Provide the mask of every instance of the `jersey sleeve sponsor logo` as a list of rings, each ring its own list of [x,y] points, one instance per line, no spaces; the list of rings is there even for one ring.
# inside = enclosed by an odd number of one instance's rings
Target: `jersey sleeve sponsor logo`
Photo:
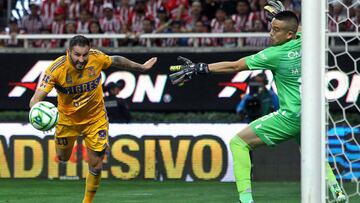
[[[86,83],[83,83],[78,85],[67,87],[63,87],[59,85],[55,85],[56,90],[62,93],[67,94],[80,94],[85,92],[89,92],[95,89],[96,89],[99,84],[101,79],[101,74],[99,77],[94,80],[90,81]]]

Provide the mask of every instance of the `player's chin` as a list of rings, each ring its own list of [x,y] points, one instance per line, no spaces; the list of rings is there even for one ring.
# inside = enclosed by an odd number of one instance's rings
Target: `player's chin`
[[[75,66],[77,70],[83,70],[85,66],[84,64],[76,64],[76,66]]]
[[[271,39],[270,44],[273,46],[275,46],[281,43],[277,42],[279,41],[272,40]]]

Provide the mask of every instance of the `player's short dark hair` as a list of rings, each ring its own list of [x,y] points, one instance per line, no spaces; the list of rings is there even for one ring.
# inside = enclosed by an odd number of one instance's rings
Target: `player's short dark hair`
[[[70,40],[69,48],[71,49],[75,46],[85,47],[86,46],[90,46],[90,40],[84,36],[82,35],[77,35],[73,37]]]
[[[299,24],[299,20],[295,13],[291,11],[282,11],[275,15],[275,19],[282,21],[286,21],[290,31],[296,32],[298,28]]]

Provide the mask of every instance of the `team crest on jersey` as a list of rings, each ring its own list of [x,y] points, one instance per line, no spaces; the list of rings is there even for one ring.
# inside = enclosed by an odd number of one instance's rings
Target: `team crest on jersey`
[[[89,67],[88,66],[88,71],[89,77],[94,77],[95,75],[95,70],[93,66]]]
[[[72,83],[72,79],[70,74],[67,74],[66,77],[66,83],[71,84]]]

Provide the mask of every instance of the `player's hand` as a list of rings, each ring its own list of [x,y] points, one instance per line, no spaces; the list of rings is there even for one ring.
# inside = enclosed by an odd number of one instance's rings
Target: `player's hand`
[[[143,64],[144,70],[145,71],[146,71],[152,68],[155,63],[156,63],[157,59],[157,57],[154,57],[150,59]]]
[[[190,60],[184,57],[178,56],[177,60],[181,62],[182,64],[180,65],[170,66],[170,71],[175,72],[169,75],[172,84],[177,85],[181,85],[186,82],[192,79],[194,75],[204,74],[208,74],[210,72],[207,64],[203,63],[194,63]]]
[[[285,10],[285,8],[282,3],[281,1],[277,0],[268,0],[267,4],[264,7],[264,9],[266,14],[266,18],[270,23],[275,16],[278,13]]]

